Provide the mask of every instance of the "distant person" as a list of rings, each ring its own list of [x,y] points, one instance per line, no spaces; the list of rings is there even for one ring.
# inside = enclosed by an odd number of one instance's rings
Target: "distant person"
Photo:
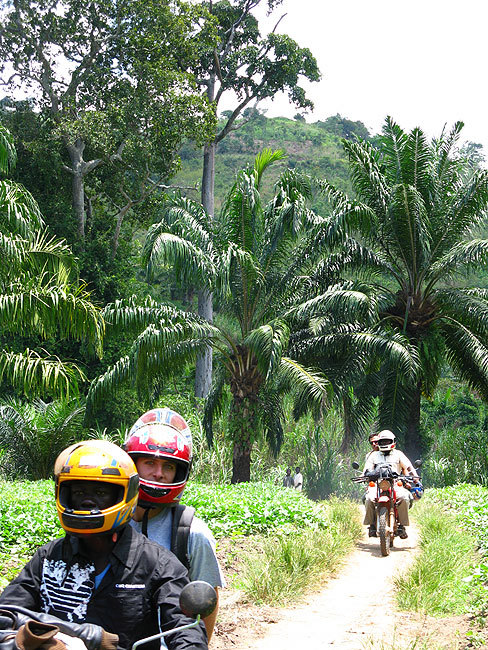
[[[140,482],[138,503],[131,525],[151,540],[172,551],[187,568],[190,580],[204,580],[215,588],[218,596],[218,587],[224,586],[224,579],[217,559],[215,539],[205,522],[194,515],[194,509],[179,502],[188,480],[192,459],[192,442],[190,429],[184,418],[170,408],[156,408],[142,415],[130,430],[124,448],[136,465]],[[203,619],[210,640],[216,621],[218,606],[213,613]]]
[[[379,433],[377,442],[379,449],[370,454],[367,458],[363,473],[366,477],[369,472],[374,472],[378,466],[388,464],[397,475],[408,475],[414,477],[415,484],[421,484],[416,470],[406,455],[396,448],[396,437],[390,430],[384,430]],[[395,490],[397,497],[397,509],[399,521],[398,531],[400,539],[406,539],[408,535],[405,528],[409,525],[409,507],[413,498],[409,490],[404,487],[396,485]],[[376,515],[374,501],[371,495],[368,491],[365,501],[365,516],[363,524],[369,526],[369,537],[375,537],[377,533],[376,528]]]
[[[365,458],[365,463],[366,463],[371,455],[375,452],[379,450],[378,443],[379,437],[378,433],[370,433],[369,437],[368,437],[371,448],[371,449],[367,454]]]
[[[300,467],[296,467],[295,471],[294,480],[294,488],[298,491],[302,491],[303,483],[303,477],[300,471]]]
[[[283,479],[283,487],[290,488],[294,487],[294,478],[291,474],[291,468],[287,468],[286,473]]]

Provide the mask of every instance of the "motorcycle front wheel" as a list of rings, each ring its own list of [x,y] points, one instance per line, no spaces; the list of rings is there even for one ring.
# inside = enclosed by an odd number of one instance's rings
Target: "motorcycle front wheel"
[[[382,556],[388,556],[390,552],[390,544],[391,540],[389,530],[388,532],[389,516],[389,511],[387,507],[380,507],[378,513],[378,533],[380,541],[380,547]]]

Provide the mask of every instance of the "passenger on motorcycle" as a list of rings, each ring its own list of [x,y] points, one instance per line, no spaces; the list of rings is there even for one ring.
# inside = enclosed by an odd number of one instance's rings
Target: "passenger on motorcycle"
[[[379,450],[371,452],[367,457],[363,471],[364,475],[375,470],[379,465],[388,464],[395,473],[413,476],[417,479],[415,482],[419,482],[418,474],[410,461],[404,453],[396,449],[396,439],[393,433],[388,430],[383,430],[378,435],[377,444]],[[399,521],[398,533],[400,538],[404,539],[408,537],[405,527],[409,525],[409,508],[413,498],[409,490],[404,487],[396,486],[395,490],[397,498],[397,509]],[[374,501],[371,494],[367,493],[365,501],[365,515],[363,523],[369,526],[369,537],[376,537],[376,515]]]
[[[140,481],[138,504],[131,524],[137,531],[173,552],[188,569],[190,580],[204,580],[215,588],[218,596],[218,587],[224,586],[224,579],[217,559],[215,539],[204,521],[194,516],[194,509],[180,504],[180,499],[188,480],[192,461],[192,445],[190,428],[182,416],[168,408],[159,408],[149,411],[139,418],[129,432],[124,448],[131,457],[136,465]],[[204,619],[209,641],[215,625],[218,608],[218,604],[212,613]]]
[[[165,631],[193,622],[179,609],[179,594],[188,581],[186,569],[170,552],[145,538],[128,525],[137,504],[139,481],[135,465],[130,457],[113,443],[95,440],[77,443],[61,453],[55,464],[55,490],[57,513],[66,535],[39,548],[31,560],[0,595],[0,604],[18,605],[37,612],[44,612],[63,620],[78,623],[92,623],[119,637],[118,648],[129,650],[135,641],[160,633],[162,627]],[[208,649],[205,627],[201,625],[177,632],[168,638],[169,650]],[[149,650],[159,650],[160,641],[156,640],[144,646]]]

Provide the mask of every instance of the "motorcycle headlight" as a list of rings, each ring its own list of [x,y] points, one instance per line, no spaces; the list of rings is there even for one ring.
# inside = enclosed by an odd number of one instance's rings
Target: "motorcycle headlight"
[[[380,481],[379,486],[380,490],[386,491],[390,489],[390,483],[388,480],[384,479]]]

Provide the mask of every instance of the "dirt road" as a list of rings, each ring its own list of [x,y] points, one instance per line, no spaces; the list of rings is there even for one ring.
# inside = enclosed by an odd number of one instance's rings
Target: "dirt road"
[[[235,608],[235,628],[225,639],[217,637],[210,645],[211,650],[229,649],[240,650],[275,650],[286,647],[313,650],[328,648],[344,650],[360,650],[368,648],[407,648],[415,640],[425,643],[435,638],[435,643],[421,647],[450,648],[464,648],[464,644],[458,642],[464,635],[467,624],[465,618],[433,619],[418,615],[398,612],[392,617],[390,613],[396,611],[392,578],[407,569],[416,556],[418,539],[417,532],[411,525],[407,540],[395,539],[395,546],[388,557],[381,557],[378,539],[370,539],[365,536],[338,575],[329,581],[322,591],[311,596],[295,608],[283,610],[264,608],[258,611]]]

